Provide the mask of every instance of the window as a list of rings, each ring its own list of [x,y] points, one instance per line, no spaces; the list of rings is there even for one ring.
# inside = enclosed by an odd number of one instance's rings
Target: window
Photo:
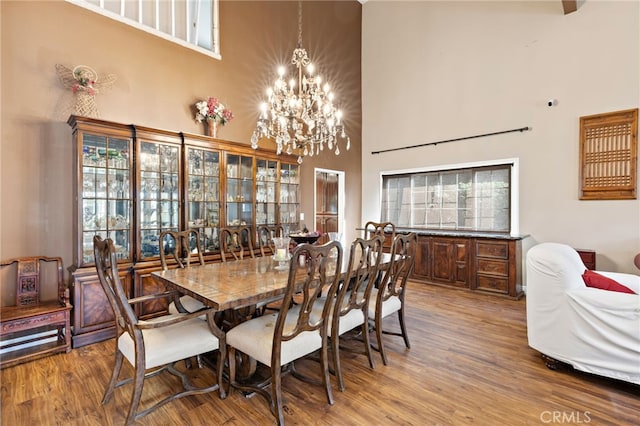
[[[218,6],[219,0],[65,0],[74,4],[179,44],[216,58],[220,59],[218,15]]]
[[[511,232],[511,197],[512,163],[487,166],[382,175],[381,222],[389,221],[400,227],[451,230],[498,232]]]

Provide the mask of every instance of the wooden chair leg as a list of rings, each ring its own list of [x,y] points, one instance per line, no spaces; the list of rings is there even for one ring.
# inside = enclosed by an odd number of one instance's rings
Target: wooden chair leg
[[[126,421],[126,425],[133,423],[136,419],[136,413],[141,399],[143,388],[145,376],[145,370],[144,366],[140,367],[140,365],[136,370],[134,382],[134,388],[132,393],[130,405],[129,410]],[[136,358],[139,356],[136,354]]]
[[[334,404],[331,387],[329,370],[328,359],[329,358],[327,346],[326,337],[325,338],[325,342],[322,347],[320,351],[320,355],[322,371],[322,380],[325,387],[326,394],[327,396],[327,400],[330,405]]]
[[[382,333],[383,335],[382,326],[382,318],[378,316],[376,316],[375,324],[376,332],[378,347],[378,351],[380,352],[382,360],[384,365],[387,365],[387,361],[386,354],[384,350],[383,342],[383,338]]]
[[[227,394],[230,394],[233,386],[236,382],[236,358],[235,354],[236,352],[234,347],[230,346],[228,348],[228,355],[229,377],[229,385],[228,389]]]
[[[410,344],[406,326],[404,312],[404,307],[403,305],[399,311],[398,309],[398,317],[401,330],[402,336],[404,340],[406,348],[410,348]]]
[[[338,382],[338,387],[343,393],[345,388],[343,378],[341,367],[339,351],[339,337],[336,332],[336,335],[331,337],[331,346],[332,350],[333,366],[334,372]]]
[[[217,364],[217,378],[219,389],[219,395],[221,399],[225,399],[227,395],[227,391],[225,390],[224,383],[224,377],[223,379],[224,371],[224,366],[226,362],[226,355],[227,349],[225,345],[223,345],[218,349]]]
[[[120,351],[116,351],[114,365],[111,378],[108,385],[102,400],[103,405],[109,402],[112,396],[117,383],[118,378],[123,364],[124,356]]]
[[[284,419],[283,407],[281,389],[281,366],[271,366],[272,372],[272,399],[274,414],[277,420],[277,425],[282,426],[285,424]]]
[[[371,348],[371,344],[370,340],[369,331],[368,320],[365,320],[362,326],[362,334],[365,348],[365,352],[368,358],[370,368],[374,369],[375,365]]]

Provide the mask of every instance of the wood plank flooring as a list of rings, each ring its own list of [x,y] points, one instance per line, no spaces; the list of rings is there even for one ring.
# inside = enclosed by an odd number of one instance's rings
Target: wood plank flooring
[[[390,365],[384,366],[376,352],[376,368],[371,371],[364,356],[346,352],[342,356],[346,390],[341,392],[334,386],[335,405],[329,406],[321,388],[301,382],[291,376],[284,377],[285,419],[289,425],[536,425],[551,424],[638,425],[640,412],[640,387],[569,370],[552,371],[545,367],[538,353],[527,346],[524,299],[517,301],[411,282],[407,314],[412,347],[408,351],[400,338],[385,335]],[[100,402],[112,368],[114,341],[109,341],[77,349],[68,354],[56,355],[1,371],[1,425],[123,425],[130,396],[130,387],[118,388],[112,401],[103,407]],[[226,400],[220,400],[217,393],[188,397],[168,404],[137,422],[141,425],[269,425],[275,422],[264,400],[258,396],[247,398],[234,391]],[[179,383],[172,378],[153,378],[146,384],[142,404],[161,398],[168,387]],[[214,381],[214,375],[207,369],[190,370],[196,382]],[[298,368],[310,373],[318,367],[314,361],[304,361]],[[395,321],[389,321],[389,327],[395,326]]]

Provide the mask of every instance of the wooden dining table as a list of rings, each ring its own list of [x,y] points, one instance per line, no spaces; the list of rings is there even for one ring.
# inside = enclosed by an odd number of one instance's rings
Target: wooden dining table
[[[222,311],[241,308],[276,299],[284,295],[288,281],[289,269],[288,261],[282,264],[269,255],[255,258],[246,258],[238,261],[214,263],[183,268],[152,272],[152,277],[169,288],[194,298],[217,311]],[[340,273],[346,276],[349,258],[349,251],[344,251]],[[383,253],[382,263],[386,265],[390,262],[391,256],[387,253]]]
[[[226,319],[220,321],[221,328],[225,329],[225,321],[230,322],[230,327],[249,318],[253,312],[252,308],[261,302],[269,302],[276,301],[284,296],[288,282],[289,272],[289,262],[276,261],[271,255],[228,262],[223,262],[152,272],[152,277],[168,288],[201,301],[204,305],[226,315]],[[256,360],[249,358],[241,360],[238,373],[241,379],[250,379],[256,373]],[[349,250],[343,253],[340,273],[345,279],[349,266]],[[383,253],[382,264],[389,266],[392,255]],[[302,266],[297,269],[303,277],[305,272]],[[244,308],[250,309],[243,313]]]

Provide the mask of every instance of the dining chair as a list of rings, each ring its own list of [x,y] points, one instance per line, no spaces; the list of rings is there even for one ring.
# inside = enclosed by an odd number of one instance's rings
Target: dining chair
[[[133,382],[133,389],[126,419],[127,425],[144,416],[171,401],[190,395],[206,393],[218,390],[221,400],[227,396],[223,384],[223,368],[226,353],[225,334],[215,325],[212,308],[192,313],[162,316],[151,320],[139,320],[134,313],[133,304],[146,302],[161,298],[174,298],[175,292],[169,291],[154,295],[147,295],[128,300],[119,276],[116,252],[112,240],[108,238],[104,240],[96,235],[93,240],[95,264],[100,283],[112,308],[115,317],[116,337],[115,361],[113,371],[102,401],[103,405],[109,402],[116,388]],[[204,387],[194,387],[184,373],[175,368],[176,362],[204,353],[217,350],[217,383]],[[145,379],[167,372],[181,379],[182,388],[144,410],[138,410],[142,395]],[[134,370],[134,376],[119,380],[124,358],[130,363]],[[202,321],[197,317],[206,313],[207,321]]]
[[[339,354],[340,350],[340,336],[360,326],[364,346],[364,350],[360,352],[368,357],[370,368],[375,368],[369,337],[369,330],[368,311],[370,295],[381,269],[382,250],[384,239],[383,235],[375,235],[369,240],[358,238],[351,243],[347,274],[338,291],[332,308],[329,327],[331,331],[331,344],[333,364],[339,387],[341,391],[345,389]]]
[[[238,325],[227,332],[229,375],[230,386],[242,390],[256,392],[266,399],[279,425],[284,425],[284,417],[282,395],[282,368],[286,365],[293,376],[304,381],[324,386],[328,402],[331,406],[334,403],[329,376],[328,343],[328,318],[330,314],[330,306],[337,289],[340,274],[335,272],[341,268],[343,254],[341,245],[337,242],[330,242],[323,245],[300,244],[295,248],[289,266],[288,281],[282,305],[279,311],[252,319]],[[270,368],[270,392],[264,387],[249,386],[236,381],[236,352],[240,352],[255,359]],[[303,375],[295,369],[294,361],[320,350],[321,382],[316,379]],[[321,316],[312,315],[314,304],[324,291],[328,292]],[[298,304],[292,303],[295,296]]]
[[[284,237],[284,227],[281,225],[276,225],[272,226],[266,225],[259,225],[257,228],[257,234],[256,243],[258,247],[262,256],[271,255],[275,254],[275,245],[272,238],[279,237]]]
[[[396,235],[391,248],[391,263],[386,269],[382,279],[377,287],[372,289],[369,304],[368,313],[369,319],[374,321],[377,341],[377,349],[380,353],[384,365],[387,365],[387,360],[382,339],[382,334],[394,335],[403,337],[406,347],[410,349],[410,344],[405,321],[405,305],[407,281],[413,270],[415,262],[415,255],[417,244],[417,235],[413,233]],[[388,330],[383,330],[383,319],[397,312],[401,333]]]
[[[171,259],[178,265],[178,268],[189,268],[192,262],[203,266],[205,263],[201,247],[200,233],[195,229],[189,229],[184,231],[180,231],[166,230],[161,233],[159,238],[160,248],[160,258],[162,269],[167,270],[169,266],[168,260]],[[169,313],[192,312],[205,308],[204,304],[191,296],[185,295],[180,297],[169,305]]]
[[[228,260],[242,260],[246,254],[252,258],[255,257],[252,240],[252,234],[250,228],[246,226],[238,227],[222,228],[220,231],[220,241],[221,259],[224,263]]]
[[[374,235],[381,235],[385,237],[384,252],[390,252],[390,247],[394,240],[396,235],[396,229],[395,225],[391,222],[378,222],[370,221],[365,224],[364,231],[364,239],[370,239]],[[388,238],[386,234],[390,234]]]

